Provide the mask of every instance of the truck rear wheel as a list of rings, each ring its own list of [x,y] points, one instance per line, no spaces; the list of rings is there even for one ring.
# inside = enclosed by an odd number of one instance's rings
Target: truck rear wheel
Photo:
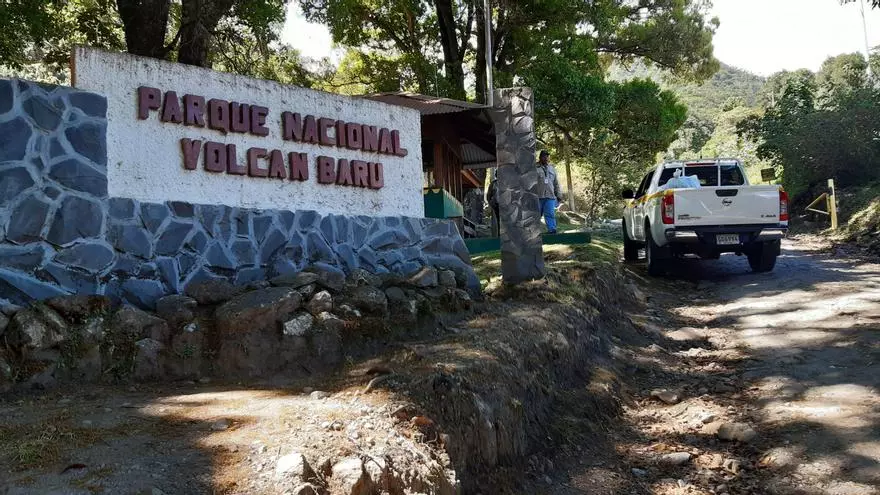
[[[668,258],[663,256],[663,249],[655,243],[651,234],[650,226],[646,226],[646,239],[645,248],[648,274],[655,277],[665,275],[667,268]]]
[[[763,273],[773,271],[780,249],[780,241],[761,242],[746,254],[751,268],[754,272]]]
[[[624,261],[637,261],[640,247],[639,243],[631,239],[628,234],[628,230],[627,226],[624,221],[622,224],[624,244]]]

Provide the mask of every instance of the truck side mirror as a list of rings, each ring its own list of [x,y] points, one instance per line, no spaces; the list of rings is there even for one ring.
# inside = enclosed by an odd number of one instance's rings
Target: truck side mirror
[[[629,189],[626,189],[622,191],[621,195],[622,199],[634,199],[635,195],[633,190]]]

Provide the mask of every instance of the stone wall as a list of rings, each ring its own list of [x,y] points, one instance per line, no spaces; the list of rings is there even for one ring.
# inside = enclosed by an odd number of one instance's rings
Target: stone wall
[[[258,210],[181,202],[143,203],[126,198],[107,198],[106,101],[102,96],[65,87],[46,86],[19,80],[0,80],[0,298],[17,304],[71,293],[100,294],[150,310],[163,295],[183,292],[190,283],[220,278],[240,285],[297,272],[312,264],[346,274],[359,267],[374,273],[412,274],[427,265],[454,270],[462,288],[479,289],[462,237],[452,222],[404,217],[362,217],[319,214],[309,211]]]

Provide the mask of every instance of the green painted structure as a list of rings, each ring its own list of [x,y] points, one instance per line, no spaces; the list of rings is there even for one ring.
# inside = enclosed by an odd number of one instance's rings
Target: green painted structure
[[[586,232],[566,232],[568,233],[546,234],[542,234],[542,239],[543,245],[566,245],[587,244],[591,242],[591,235]],[[473,255],[500,250],[500,238],[496,237],[482,238],[466,238],[464,241],[471,255]]]
[[[453,195],[444,189],[440,188],[426,188],[423,193],[424,195],[424,202],[425,216],[428,218],[455,218],[463,216],[463,206]]]

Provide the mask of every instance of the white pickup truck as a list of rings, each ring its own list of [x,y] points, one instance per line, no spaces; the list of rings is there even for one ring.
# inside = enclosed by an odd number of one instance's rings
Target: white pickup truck
[[[669,260],[691,254],[704,259],[718,259],[721,253],[730,252],[747,256],[751,269],[757,272],[772,271],[780,251],[780,242],[788,231],[788,195],[779,185],[749,185],[740,160],[732,159],[714,159],[710,160],[664,162],[646,175],[636,191],[624,190],[622,197],[629,200],[623,214],[624,258],[628,261],[638,260],[640,249],[644,248],[649,274],[653,276],[664,275],[669,267]],[[668,188],[666,183],[675,176],[677,169],[682,177],[696,177],[700,187]]]

